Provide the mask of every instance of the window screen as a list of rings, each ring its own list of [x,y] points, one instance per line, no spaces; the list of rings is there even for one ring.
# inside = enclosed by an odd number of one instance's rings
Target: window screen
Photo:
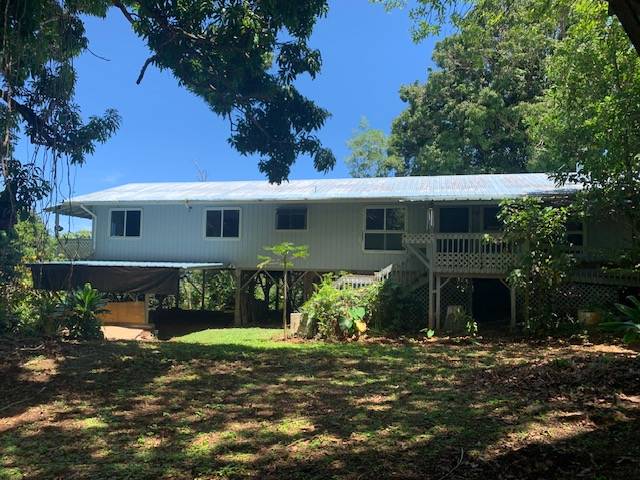
[[[141,233],[141,210],[111,210],[110,229],[110,235],[113,237],[140,237]]]
[[[305,230],[307,227],[307,207],[299,207],[291,208],[287,207],[285,208],[278,208],[276,212],[276,229],[281,230]]]
[[[240,209],[213,209],[206,211],[205,236],[208,238],[238,238],[240,231]]]
[[[371,251],[403,251],[402,236],[405,230],[405,222],[406,210],[403,208],[367,208],[366,212],[364,242],[364,249]]]

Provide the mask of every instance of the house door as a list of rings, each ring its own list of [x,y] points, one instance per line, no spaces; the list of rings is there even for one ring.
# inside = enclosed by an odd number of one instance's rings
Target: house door
[[[439,210],[439,233],[465,233],[469,232],[470,220],[470,211],[468,207],[441,207]]]
[[[472,307],[473,311],[473,316],[481,329],[484,326],[497,326],[508,325],[510,320],[510,290],[498,279],[473,279]]]

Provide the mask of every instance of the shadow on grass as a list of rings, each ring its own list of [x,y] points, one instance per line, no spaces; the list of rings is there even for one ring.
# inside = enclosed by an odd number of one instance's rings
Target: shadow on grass
[[[609,400],[614,391],[628,395],[639,393],[632,377],[638,374],[637,357],[623,354],[598,355],[568,350],[545,358],[546,352],[526,347],[432,345],[415,347],[399,345],[342,345],[266,343],[262,346],[235,344],[206,345],[172,342],[164,343],[115,342],[103,344],[65,345],[58,352],[4,369],[1,405],[13,405],[0,412],[0,478],[246,478],[441,478],[540,478],[574,478],[579,474],[611,478],[637,471],[637,465],[622,458],[637,452],[638,410],[631,405],[613,405]],[[599,373],[593,385],[584,385],[585,372]],[[623,455],[611,454],[619,445],[629,444]],[[561,432],[545,438],[544,431],[555,428]],[[595,425],[592,416],[597,410],[601,414]],[[604,368],[616,374],[600,376]]]

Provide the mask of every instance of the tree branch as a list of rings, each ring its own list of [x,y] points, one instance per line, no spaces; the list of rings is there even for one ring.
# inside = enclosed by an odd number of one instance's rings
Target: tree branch
[[[11,104],[15,109],[32,128],[36,131],[38,135],[42,136],[46,142],[48,146],[53,146],[57,143],[64,143],[64,139],[44,120],[34,110],[27,106],[22,104],[12,97],[8,96],[7,92],[0,89],[0,97],[7,105]]]
[[[132,15],[127,9],[121,2],[117,0],[113,0],[113,5],[121,11],[127,20],[133,25],[135,22],[135,20]]]
[[[139,85],[143,79],[143,78],[148,67],[152,62],[156,60],[157,56],[158,55],[154,55],[148,58],[147,58],[143,65],[141,69],[138,77],[135,84]]]

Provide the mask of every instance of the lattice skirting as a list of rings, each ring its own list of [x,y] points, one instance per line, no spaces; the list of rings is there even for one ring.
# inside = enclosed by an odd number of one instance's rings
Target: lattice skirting
[[[609,306],[618,300],[620,288],[615,286],[583,283],[573,283],[562,287],[556,294],[553,299],[554,305],[554,309],[558,314],[575,316],[578,310],[582,308],[601,306]]]
[[[414,290],[412,293],[416,301],[414,307],[411,312],[413,318],[411,319],[414,324],[423,324],[425,328],[427,327],[428,317],[428,300],[428,291],[429,287],[427,282],[426,284]]]
[[[594,306],[609,306],[620,299],[621,287],[583,283],[572,283],[561,288],[554,297],[554,310],[557,314],[576,316],[579,309]],[[440,305],[441,322],[446,321],[447,307],[453,305],[460,305],[467,312],[473,315],[473,307],[472,303],[473,287],[472,278],[457,278],[453,277],[442,287]],[[427,326],[428,312],[428,292],[429,286],[426,284],[412,292],[417,304],[412,312],[414,318],[410,319],[418,323],[423,322]],[[516,307],[517,321],[520,325],[524,320],[525,305],[523,292],[518,291],[516,295]],[[447,281],[443,276],[442,282]]]

